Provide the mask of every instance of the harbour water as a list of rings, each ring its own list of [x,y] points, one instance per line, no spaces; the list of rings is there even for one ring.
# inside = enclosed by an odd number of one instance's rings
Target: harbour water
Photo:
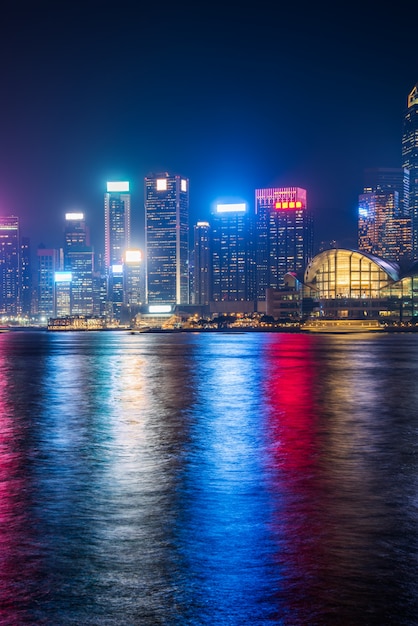
[[[129,335],[122,332],[56,333],[23,331],[0,334],[0,624],[185,626],[302,625],[418,625],[418,334],[388,334],[314,335],[303,333],[194,333]]]

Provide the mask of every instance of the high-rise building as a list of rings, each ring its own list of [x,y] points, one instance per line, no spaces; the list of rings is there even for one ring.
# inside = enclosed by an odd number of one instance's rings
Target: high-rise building
[[[131,249],[126,251],[124,261],[124,301],[125,305],[132,308],[138,307],[141,303],[141,273],[142,255],[140,249]]]
[[[30,239],[22,236],[20,246],[20,311],[22,315],[29,316],[32,311],[32,271],[31,256]]]
[[[192,304],[201,305],[207,305],[211,298],[210,288],[212,272],[211,247],[211,230],[209,222],[203,221],[198,221],[194,227],[193,264],[193,279],[192,281],[193,287],[191,291],[191,300]]]
[[[12,216],[0,217],[0,313],[15,316],[20,312],[20,304],[19,300],[20,292],[20,248],[19,221],[18,217]]]
[[[88,229],[86,225],[84,213],[80,212],[69,212],[65,214],[64,240],[64,266],[66,266],[68,259],[68,254],[75,248],[83,248],[86,246],[90,245]]]
[[[189,244],[189,179],[180,176],[163,173],[150,175],[145,178],[145,220],[146,266],[146,301],[150,304],[189,304],[189,275],[188,266]]]
[[[122,263],[125,251],[129,248],[130,244],[131,201],[130,191],[129,193],[130,186],[128,181],[118,181],[114,182],[107,182],[107,190],[104,196],[105,222],[105,264],[107,269],[113,265]]]
[[[38,314],[47,321],[51,317],[55,317],[55,274],[59,269],[59,252],[55,249],[47,249],[41,246],[37,249],[38,269]]]
[[[302,272],[313,255],[313,219],[307,204],[307,190],[297,187],[287,187],[285,188],[276,188],[256,189],[255,193],[254,250],[254,256],[256,280],[256,295],[258,300],[266,300],[266,289],[284,287],[284,278],[287,272]]]
[[[93,248],[89,244],[89,236],[85,221],[84,213],[65,213],[65,220],[64,264],[64,270],[71,272],[71,315],[93,315],[94,311],[93,279],[94,263]]]
[[[359,197],[358,220],[358,249],[365,252],[393,261],[399,261],[410,258],[412,247],[411,222],[408,212],[408,186],[409,174],[408,170],[401,168],[377,168],[365,170],[365,177],[363,193]]]
[[[403,124],[402,147],[402,167],[409,170],[409,212],[412,222],[412,254],[415,259],[418,254],[418,82],[410,92],[407,99],[407,108],[404,117]]]
[[[211,300],[218,302],[229,302],[253,300],[251,273],[252,243],[251,238],[251,220],[247,203],[217,203],[211,220],[212,226],[212,265]]]

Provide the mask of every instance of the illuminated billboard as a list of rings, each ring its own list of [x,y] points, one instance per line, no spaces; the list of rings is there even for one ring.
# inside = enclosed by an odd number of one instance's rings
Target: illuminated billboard
[[[170,313],[171,311],[171,305],[150,305],[149,308],[149,313],[154,313],[152,314],[161,313]]]
[[[275,205],[275,209],[281,210],[282,209],[286,210],[291,209],[299,209],[303,208],[303,205],[301,201],[276,201],[274,207]]]
[[[114,275],[118,275],[123,274],[123,265],[121,264],[113,264],[111,270],[112,268],[112,274]]]
[[[216,205],[216,212],[219,213],[242,212],[246,212],[246,204],[244,203],[221,203]]]
[[[72,212],[74,213],[66,213],[65,216],[65,220],[71,220],[75,221],[84,220],[84,214],[80,212],[78,213]]]
[[[127,250],[125,254],[125,259],[126,263],[140,263],[142,258],[141,251],[139,250]]]
[[[118,181],[114,182],[107,182],[107,192],[129,192],[129,182],[127,181]]]
[[[187,192],[187,180],[183,179],[181,179],[181,191],[183,192]]]
[[[55,283],[70,282],[72,281],[72,272],[68,271],[56,271],[54,277],[54,279]]]

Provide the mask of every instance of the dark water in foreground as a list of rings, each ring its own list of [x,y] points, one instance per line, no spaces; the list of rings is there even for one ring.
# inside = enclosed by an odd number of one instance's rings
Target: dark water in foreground
[[[14,332],[0,334],[0,625],[38,624],[119,625],[360,625],[418,624],[418,334],[323,336],[281,333],[132,335],[119,332],[78,333]]]

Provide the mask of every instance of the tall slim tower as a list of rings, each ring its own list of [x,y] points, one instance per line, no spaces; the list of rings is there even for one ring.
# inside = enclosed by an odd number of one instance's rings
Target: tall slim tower
[[[307,205],[307,195],[306,190],[298,187],[287,187],[285,188],[275,188],[257,189],[255,193],[255,234],[256,292],[258,300],[265,300],[266,294],[266,289],[283,287],[285,274],[289,272],[302,272],[313,255],[313,220]]]
[[[210,291],[212,267],[211,258],[211,230],[209,222],[199,221],[194,227],[193,269],[193,290],[191,294],[192,304],[203,305],[208,305],[210,298]]]
[[[410,177],[409,200],[409,211],[412,222],[412,254],[415,259],[418,255],[418,82],[408,95],[407,104],[407,109],[404,115],[402,142],[402,167],[409,170]]]
[[[161,174],[152,174],[145,178],[145,232],[146,254],[146,301],[150,304],[189,304],[189,278],[188,263],[189,241],[189,179],[180,176],[163,173]]]
[[[14,315],[18,315],[20,306],[19,299],[20,286],[19,279],[20,270],[19,261],[20,255],[19,218],[14,216],[8,216],[4,217],[0,217],[0,313]]]
[[[116,182],[107,182],[107,190],[104,196],[105,222],[105,264],[106,268],[110,268],[113,264],[122,264],[125,252],[130,246],[131,199],[129,191],[129,182],[125,181],[118,181]]]

